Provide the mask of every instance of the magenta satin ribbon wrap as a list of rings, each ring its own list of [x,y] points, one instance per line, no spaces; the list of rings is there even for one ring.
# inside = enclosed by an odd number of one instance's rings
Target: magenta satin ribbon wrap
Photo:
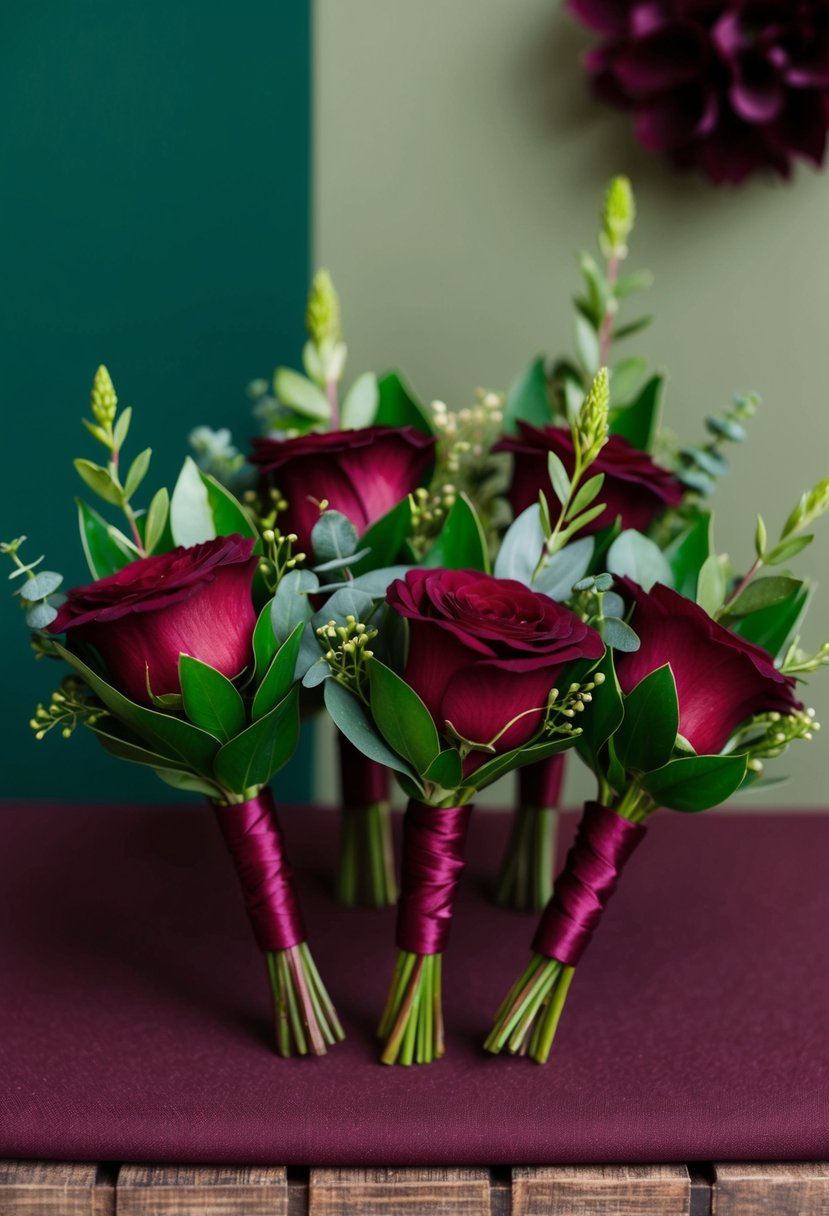
[[[413,800],[408,803],[403,826],[403,853],[400,900],[398,907],[396,941],[400,950],[423,955],[442,953],[447,945],[457,887],[464,865],[463,854],[471,809],[470,805],[439,810]]]
[[[215,807],[216,815],[226,844],[233,859],[241,886],[248,915],[259,947],[266,952],[288,949],[306,940],[306,933],[293,885],[293,873],[285,856],[283,840],[270,790],[265,788],[254,798],[240,804]]]
[[[352,745],[342,734],[338,732],[341,800],[343,807],[353,809],[370,806],[378,802],[388,801],[390,797],[390,772],[386,767],[371,760]]]
[[[563,871],[556,880],[553,895],[543,913],[532,944],[533,952],[574,967],[582,956],[614,890],[623,867],[644,837],[645,827],[620,817],[614,810],[589,801],[585,808],[575,841],[568,855]]]
[[[565,769],[565,755],[561,753],[518,769],[519,785],[519,798],[521,806],[548,809],[556,808],[559,804]]]

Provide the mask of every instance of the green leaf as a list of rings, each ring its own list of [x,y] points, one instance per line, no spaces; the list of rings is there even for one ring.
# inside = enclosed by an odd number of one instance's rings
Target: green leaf
[[[372,595],[353,587],[350,583],[342,586],[327,600],[323,606],[312,618],[312,623],[315,628],[333,620],[340,625],[345,625],[347,616],[352,615],[356,620],[367,622],[376,607]]]
[[[282,403],[301,415],[322,422],[329,421],[331,414],[331,405],[324,391],[308,378],[290,368],[278,367],[274,376],[274,387],[276,394]]]
[[[461,787],[465,790],[481,790],[508,772],[527,765],[539,762],[572,747],[580,736],[576,734],[548,742],[526,745],[501,754],[486,762],[465,778]]]
[[[327,679],[324,685],[324,698],[327,711],[342,734],[364,755],[378,763],[417,782],[419,791],[423,793],[413,768],[403,760],[383,741],[360,702],[334,679]]]
[[[117,418],[113,431],[114,448],[117,453],[122,449],[128,434],[132,418],[132,407],[126,407]]]
[[[84,680],[113,715],[164,754],[183,763],[183,767],[194,770],[208,777],[212,777],[212,761],[218,749],[218,742],[212,735],[179,718],[140,706],[116,690],[74,654],[55,641],[54,649]]]
[[[189,655],[183,654],[179,656],[179,673],[185,712],[194,725],[212,734],[221,742],[226,742],[241,732],[246,724],[246,716],[241,696],[230,680],[210,666]]]
[[[780,565],[790,560],[811,544],[814,538],[813,534],[808,534],[801,536],[793,537],[778,544],[765,556],[765,565]]]
[[[624,717],[614,736],[614,745],[619,761],[627,771],[648,772],[661,767],[669,760],[675,746],[679,725],[679,714],[675,679],[668,663],[646,676],[624,699]]]
[[[304,623],[299,623],[289,637],[278,650],[256,692],[251,711],[252,720],[256,721],[267,713],[286,695],[294,681],[298,655],[305,627]]]
[[[576,354],[579,362],[589,376],[593,377],[599,369],[599,345],[597,332],[591,323],[586,320],[581,314],[576,314],[574,321],[574,333]]]
[[[489,572],[489,561],[485,535],[481,523],[469,498],[462,492],[457,498],[446,518],[441,531],[422,564],[430,568],[439,567],[451,569],[472,569]]]
[[[680,811],[693,812],[705,810],[720,804],[738,790],[747,772],[746,756],[690,756],[675,759],[642,778],[642,786],[660,806]]]
[[[612,336],[614,343],[634,335],[642,331],[652,324],[654,318],[653,314],[644,315],[614,329]]]
[[[643,451],[650,451],[659,421],[664,381],[663,376],[655,375],[647,381],[632,404],[611,413],[610,432],[622,436],[634,447]]]
[[[576,745],[578,750],[594,771],[598,771],[599,752],[607,740],[618,728],[624,716],[623,699],[616,675],[612,653],[609,649],[594,671],[604,675],[605,681],[592,692],[593,700],[578,718],[582,733]]]
[[[594,502],[601,490],[606,476],[601,473],[592,477],[581,485],[574,499],[570,510],[571,514],[575,514]]]
[[[73,461],[74,467],[83,481],[94,493],[107,502],[113,505],[120,506],[123,501],[123,492],[113,481],[108,470],[86,459],[78,458]]]
[[[506,434],[515,434],[518,430],[517,424],[519,420],[541,427],[550,424],[554,418],[554,410],[548,393],[544,359],[538,356],[520,377],[512,383],[507,394],[504,409],[503,427]]]
[[[568,517],[567,527],[563,531],[559,533],[559,540],[566,540],[600,516],[604,512],[605,508],[604,504],[597,504],[582,512],[573,518]]]
[[[27,626],[31,629],[44,629],[55,620],[58,614],[56,609],[49,604],[44,602],[39,602],[32,605],[25,613],[25,619]]]
[[[207,494],[208,504],[212,517],[215,534],[221,536],[237,534],[258,540],[258,533],[247,511],[229,490],[211,475],[199,469],[199,477]]]
[[[270,606],[272,631],[278,644],[284,643],[292,633],[297,624],[309,622],[315,613],[308,594],[318,589],[319,581],[316,575],[306,569],[295,569],[286,573],[280,580]]]
[[[434,429],[429,420],[428,413],[418,401],[405,383],[400,373],[392,370],[380,377],[378,381],[379,403],[374,421],[375,425],[396,427],[411,426],[422,433],[430,436],[434,434]]]
[[[110,532],[108,523],[92,508],[80,499],[76,499],[80,535],[88,566],[94,579],[103,578],[118,571],[137,557],[137,552],[119,543]]]
[[[447,791],[456,791],[461,784],[463,778],[462,763],[459,754],[453,747],[440,752],[423,775],[424,780],[431,782]]]
[[[547,459],[547,465],[548,475],[557,499],[562,506],[567,504],[571,491],[571,479],[565,468],[563,463],[555,452],[549,451]]]
[[[620,276],[614,286],[614,294],[618,300],[624,299],[630,295],[650,288],[653,283],[653,274],[647,270],[639,270]]]
[[[156,774],[162,782],[176,789],[202,794],[210,798],[215,798],[220,795],[222,791],[218,785],[184,771],[168,769],[154,769]]]
[[[588,536],[568,544],[552,557],[533,580],[531,574],[529,583],[534,591],[541,592],[560,602],[569,598],[576,583],[585,576],[590,566],[595,547],[593,537]]]
[[[279,645],[275,635],[271,618],[272,601],[268,601],[260,611],[254,631],[252,640],[255,665],[254,677],[257,683],[261,682]]]
[[[375,417],[380,401],[377,377],[373,372],[366,372],[358,377],[353,383],[341,407],[341,416],[340,423],[341,429],[357,429],[369,426]]]
[[[603,617],[600,627],[602,637],[607,647],[625,653],[631,653],[637,651],[640,646],[640,640],[632,627],[619,617],[611,614]]]
[[[698,605],[713,618],[724,602],[726,591],[726,575],[719,557],[712,552],[700,569],[698,577],[696,600]]]
[[[34,602],[45,598],[55,592],[63,582],[63,576],[56,572],[41,569],[36,575],[25,582],[18,593],[27,601]]]
[[[610,378],[611,399],[614,404],[627,401],[635,392],[647,370],[647,360],[639,356],[633,356],[621,360],[612,368]]]
[[[169,522],[175,544],[188,547],[214,539],[217,535],[206,484],[196,463],[188,456],[185,460],[173,491],[170,506]]]
[[[697,516],[684,532],[679,535],[664,552],[672,571],[672,585],[680,594],[689,599],[696,600],[699,573],[704,563],[711,554],[711,514],[707,512],[698,512]]]
[[[376,659],[368,664],[371,712],[377,726],[388,744],[421,775],[426,771],[441,750],[437,730],[429,712],[418,695],[394,672]]]
[[[288,761],[296,749],[300,728],[299,703],[299,686],[295,685],[281,702],[221,748],[215,760],[215,773],[222,786],[237,794],[244,794],[248,789],[266,784]]]
[[[621,533],[611,545],[606,558],[607,570],[615,575],[630,577],[641,586],[647,592],[658,582],[668,587],[672,586],[672,572],[668,562],[661,549],[651,540],[635,530],[629,529]]]
[[[177,763],[166,756],[143,747],[118,733],[118,722],[108,723],[105,718],[106,729],[99,723],[90,728],[97,737],[106,751],[120,759],[152,768],[154,771],[165,770],[173,772],[182,772]],[[212,792],[217,793],[215,785]]]
[[[349,557],[355,553],[358,543],[358,534],[352,522],[341,512],[334,510],[326,510],[320,517],[313,527],[311,534],[311,543],[315,561],[319,563],[327,563]]]
[[[767,531],[765,523],[761,515],[758,513],[755,532],[755,552],[758,558],[762,559],[766,551],[767,539]]]
[[[367,529],[361,539],[361,548],[367,548],[369,552],[366,556],[352,566],[352,574],[357,578],[372,571],[394,565],[400,558],[411,530],[411,504],[408,496]]]
[[[126,500],[130,499],[140,486],[146,476],[149,468],[152,452],[151,448],[146,448],[135,457],[130,466],[124,485],[124,496]]]
[[[730,622],[728,627],[738,635],[764,648],[776,659],[784,653],[791,637],[795,635],[805,614],[813,590],[805,583],[799,583],[799,589],[790,598]]]
[[[539,504],[534,504],[522,511],[509,527],[503,539],[496,556],[494,570],[496,577],[514,579],[528,586],[532,584],[533,574],[541,556],[545,541],[540,519]]]
[[[798,580],[783,576],[772,576],[764,578],[755,579],[746,586],[735,601],[728,606],[728,617],[740,617],[773,606],[789,599],[801,589],[802,583]]]
[[[148,553],[155,551],[165,532],[168,522],[170,503],[169,495],[166,488],[160,488],[151,500],[146,517],[144,537],[144,544]]]

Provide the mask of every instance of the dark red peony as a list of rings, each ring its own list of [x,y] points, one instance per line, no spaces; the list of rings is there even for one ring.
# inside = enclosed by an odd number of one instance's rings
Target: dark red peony
[[[582,531],[592,533],[612,524],[618,515],[622,517],[622,527],[644,532],[658,513],[667,507],[680,504],[684,492],[680,482],[668,471],[655,464],[648,454],[637,449],[621,436],[611,435],[595,462],[590,466],[588,477],[603,472],[605,481],[596,502],[606,504],[606,510]],[[552,451],[559,457],[570,476],[574,468],[573,440],[569,428],[558,426],[539,428],[519,421],[520,436],[502,439],[495,450],[512,452],[514,462],[509,497],[515,516],[538,500],[539,489],[544,491],[549,500],[551,491],[548,469],[548,454]]]
[[[254,540],[234,535],[134,561],[114,574],[86,586],[71,589],[50,629],[54,633],[66,633],[98,649],[117,688],[136,702],[148,704],[147,673],[154,696],[180,692],[178,661],[181,654],[193,656],[231,678],[239,674],[250,661],[252,634],[257,619],[250,592],[257,559],[252,555]]]
[[[823,162],[829,113],[829,0],[567,0],[571,9],[582,21],[605,36],[585,59],[599,96],[634,112],[636,135],[647,149],[665,153],[680,167],[697,167],[716,183],[738,183],[758,168],[770,168],[788,177],[793,156],[801,156],[819,165]]]
[[[631,624],[642,643],[636,652],[616,655],[616,668],[620,685],[626,695],[652,671],[669,662],[675,679],[679,708],[679,732],[699,754],[719,754],[735,729],[756,714],[775,711],[785,714],[803,708],[794,695],[795,681],[776,670],[770,653],[733,633],[711,619],[700,606],[658,583],[648,594],[630,579],[619,579],[620,589],[634,604]]]
[[[409,650],[403,678],[423,700],[441,731],[448,721],[461,737],[476,743],[492,744],[499,753],[524,744],[538,731],[549,692],[563,674],[564,667],[578,659],[599,659],[605,650],[599,634],[568,609],[518,582],[469,570],[415,569],[391,584],[386,597],[393,610],[409,620]],[[487,758],[477,754],[472,768]],[[517,721],[503,734],[499,733],[516,717]]]
[[[259,469],[268,484],[277,487],[288,503],[288,509],[279,518],[280,530],[297,534],[299,549],[309,552],[311,532],[320,515],[319,503],[326,499],[329,508],[345,514],[360,534],[405,498],[420,485],[434,460],[435,439],[412,428],[369,427],[355,430],[312,434],[282,441],[265,438],[254,439],[251,460]]]

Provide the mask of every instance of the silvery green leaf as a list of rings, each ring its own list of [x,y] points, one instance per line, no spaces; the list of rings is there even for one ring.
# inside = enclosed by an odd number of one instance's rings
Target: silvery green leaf
[[[42,571],[26,582],[20,590],[20,594],[28,601],[35,601],[44,599],[58,589],[63,581],[63,576],[54,571]]]
[[[576,583],[583,578],[590,565],[594,550],[594,541],[592,537],[586,537],[571,544],[560,550],[540,572],[532,583],[533,590],[541,592],[558,601],[562,601],[569,598]]]
[[[608,570],[615,575],[630,577],[647,592],[657,581],[668,587],[673,585],[671,568],[663,553],[655,543],[637,531],[629,529],[619,535],[609,549],[606,560]]]
[[[315,573],[320,574],[331,572],[340,569],[346,568],[356,563],[369,555],[371,551],[369,547],[358,551],[345,557],[328,561],[314,566]]]
[[[318,588],[319,582],[316,576],[310,570],[296,569],[286,573],[279,582],[271,606],[271,621],[275,637],[280,644],[284,643],[293,631],[297,624],[310,621],[314,610],[307,595]]]
[[[623,617],[625,612],[625,603],[621,596],[614,592],[607,592],[603,595],[602,606],[602,611],[604,616],[609,617]]]
[[[421,789],[420,782],[411,766],[386,744],[379,734],[364,708],[357,699],[335,680],[326,680],[324,687],[326,707],[332,719],[345,736],[358,750],[371,759],[397,772],[405,775]]]
[[[718,437],[723,437],[733,442],[743,442],[746,437],[746,431],[739,423],[729,417],[708,417],[704,422],[710,433]]]
[[[580,487],[574,499],[570,509],[570,514],[575,515],[594,501],[601,491],[605,478],[605,474],[601,473],[592,477]]]
[[[336,591],[326,602],[322,609],[312,617],[312,624],[317,627],[333,619],[339,625],[344,624],[347,616],[352,615],[358,621],[366,621],[374,611],[375,603],[372,596],[363,591],[354,588],[352,583]]]
[[[607,616],[601,621],[600,630],[607,647],[624,652],[634,652],[639,649],[640,641],[634,630],[625,622],[617,617]]]
[[[302,678],[302,685],[306,688],[311,688],[318,687],[330,676],[331,672],[329,665],[323,658],[318,658],[305,672]]]
[[[406,573],[414,567],[407,565],[395,565],[364,573],[348,582],[351,589],[364,592],[374,599],[384,599],[389,586],[393,581],[404,578]],[[342,583],[321,585],[318,591],[322,592],[341,589]]]
[[[217,533],[206,487],[195,462],[188,456],[185,460],[173,491],[170,503],[170,523],[172,535],[176,545],[188,547],[214,539]]]
[[[57,616],[57,610],[46,602],[35,603],[26,613],[25,616],[26,624],[33,629],[43,629],[54,621]]]
[[[323,649],[317,636],[313,625],[309,622],[304,630],[297,658],[294,674],[295,680],[300,680],[304,684],[307,673],[320,663]],[[323,665],[328,669],[327,663]],[[327,669],[325,674],[329,674]]]
[[[321,516],[312,529],[311,542],[315,558],[322,563],[339,560],[354,554],[358,543],[357,531],[349,519],[341,512],[334,510],[327,510]]]
[[[358,377],[353,383],[341,407],[341,429],[359,429],[370,425],[374,420],[379,402],[379,394],[377,378],[373,372],[366,372]]]
[[[545,541],[538,504],[533,504],[521,513],[511,525],[504,537],[495,560],[494,573],[496,577],[514,579],[527,585],[531,585],[534,571],[541,556]]]
[[[274,377],[274,389],[281,402],[297,412],[316,421],[327,421],[331,415],[331,405],[326,395],[320,387],[311,380],[299,373],[283,366],[276,370]]]

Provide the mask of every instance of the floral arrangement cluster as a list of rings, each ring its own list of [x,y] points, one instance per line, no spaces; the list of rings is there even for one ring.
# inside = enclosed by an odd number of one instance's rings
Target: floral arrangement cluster
[[[709,498],[757,403],[747,396],[707,422],[707,439],[685,447],[659,427],[663,380],[638,356],[617,356],[617,344],[640,332],[647,319],[621,321],[622,306],[648,284],[647,275],[623,272],[635,215],[630,185],[614,179],[603,207],[598,254],[579,257],[584,289],[576,301],[575,357],[536,358],[505,394],[481,392],[469,408],[422,407],[397,373],[363,373],[343,392],[346,361],[337,296],[326,273],[316,275],[310,295],[302,372],[284,368],[253,393],[266,433],[253,441],[247,461],[225,433],[199,429],[174,487],[144,496],[150,449],[122,463],[132,424],[103,366],[95,376],[87,429],[106,452],[104,463],[78,458],[74,467],[99,506],[77,500],[80,535],[92,582],[62,592],[62,576],[22,557],[23,537],[4,543],[37,655],[60,661],[70,672],[30,722],[38,738],[84,726],[110,752],[210,801],[234,865],[273,995],[277,1050],[283,1055],[323,1054],[345,1033],[310,950],[270,784],[296,748],[302,715],[327,712],[341,734],[342,853],[336,885],[343,904],[397,904],[397,958],[379,1028],[385,1064],[427,1064],[443,1055],[442,970],[475,796],[504,773],[520,772],[519,803],[495,892],[499,903],[540,914],[527,961],[520,959],[485,1046],[547,1060],[572,978],[621,874],[657,808],[697,813],[764,779],[764,764],[819,728],[798,696],[798,683],[829,662],[829,642],[813,655],[801,650],[797,635],[812,592],[788,567],[812,541],[811,524],[829,507],[829,478],[802,496],[774,539],[758,515],[752,560],[735,566],[715,548]],[[596,778],[574,845],[553,885],[555,816],[566,752],[575,752]],[[407,796],[399,896],[389,817],[390,773]]]
[[[598,97],[633,113],[637,138],[648,150],[667,155],[677,167],[698,169],[716,183],[736,184],[762,168],[788,178],[796,156],[822,166],[829,123],[829,6],[825,0],[625,0],[567,0],[572,13],[603,37],[586,55],[586,66]]]

